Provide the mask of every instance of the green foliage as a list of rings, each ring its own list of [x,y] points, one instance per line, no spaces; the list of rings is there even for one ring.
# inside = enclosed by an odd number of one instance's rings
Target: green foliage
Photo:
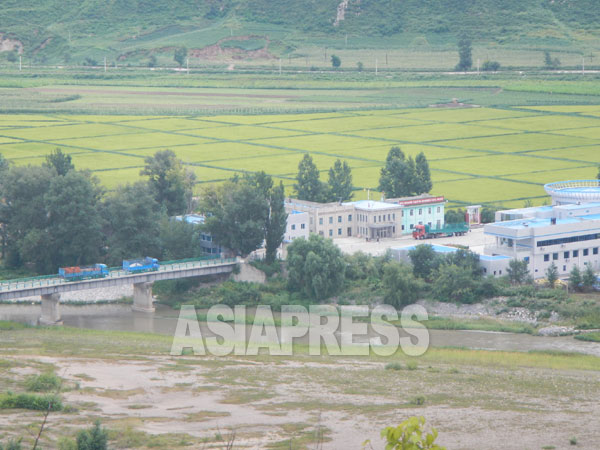
[[[184,169],[182,164],[173,151],[169,150],[157,151],[153,156],[145,158],[145,167],[139,174],[148,176],[150,184],[153,190],[156,201],[166,209],[168,215],[172,216],[185,213],[188,208],[192,194],[192,189],[195,182],[195,175],[191,171]]]
[[[473,303],[478,300],[477,291],[477,284],[470,272],[463,267],[460,267],[454,264],[449,264],[445,263],[440,266],[435,276],[432,288],[432,292],[435,299],[442,301],[465,303]]]
[[[174,61],[178,63],[179,67],[181,67],[186,63],[187,53],[187,48],[183,47],[180,47],[175,50],[174,55]]]
[[[298,166],[297,182],[294,186],[297,198],[301,200],[306,200],[316,202],[326,201],[327,197],[326,186],[319,178],[319,172],[310,155],[307,152],[303,157]]]
[[[462,209],[446,209],[444,215],[444,220],[446,224],[450,224],[465,223],[465,216],[466,212]]]
[[[445,450],[445,448],[435,444],[438,434],[434,427],[429,434],[424,431],[425,417],[411,417],[396,427],[387,427],[381,432],[381,436],[386,440],[386,450]]]
[[[456,71],[465,71],[469,70],[472,66],[472,53],[471,40],[463,35],[460,39],[458,43],[459,57],[459,61],[455,68]]]
[[[432,245],[428,244],[422,244],[415,247],[415,249],[409,251],[409,255],[413,268],[413,272],[415,276],[425,280],[430,280],[443,261],[443,257],[434,251]]]
[[[384,295],[384,302],[397,308],[414,303],[418,298],[422,288],[420,283],[415,277],[411,268],[407,265],[394,262],[389,262],[384,267],[383,281]]]
[[[557,58],[552,58],[549,51],[545,51],[544,54],[544,64],[545,68],[550,69],[556,69],[560,67],[560,60]]]
[[[582,275],[581,280],[582,287],[584,291],[591,291],[593,287],[597,280],[597,278],[592,267],[591,263],[588,263]]]
[[[96,421],[93,427],[86,430],[82,430],[78,432],[76,441],[77,443],[77,450],[106,450],[108,437],[106,430],[101,427],[100,421]]]
[[[291,291],[300,292],[310,298],[317,300],[326,299],[338,293],[343,286],[345,270],[344,259],[339,248],[330,239],[326,239],[315,234],[311,234],[308,240],[296,238],[288,248],[287,266],[289,275],[289,287]]]
[[[362,72],[364,68],[364,64],[363,63],[359,61],[358,63],[357,61],[357,70],[360,72]]]
[[[0,450],[21,450],[22,448],[21,443],[22,439],[20,438],[16,440],[11,439],[7,442],[5,446],[3,446],[1,442],[0,444]]]
[[[403,370],[404,368],[400,362],[392,362],[385,365],[385,370]]]
[[[486,60],[482,65],[481,68],[482,71],[490,71],[495,72],[499,70],[501,66],[499,62]]]
[[[266,194],[268,198],[268,206],[269,210],[267,216],[265,226],[265,256],[267,265],[275,262],[277,250],[282,243],[287,225],[287,213],[284,206],[285,196],[284,185],[280,182],[278,186],[271,187]]]
[[[61,148],[56,148],[53,152],[46,156],[46,161],[45,165],[56,170],[57,174],[63,176],[69,171],[74,169],[72,162],[71,156],[62,152]]]
[[[17,394],[11,392],[0,394],[0,409],[27,409],[32,410],[45,411],[49,409],[53,411],[59,411],[63,409],[63,405],[60,397],[55,394],[50,394],[42,395],[25,393]]]
[[[385,166],[381,169],[381,173],[379,183],[379,190],[385,193],[387,197],[392,198],[422,194],[430,191],[432,187],[430,172],[427,160],[425,156],[422,152],[418,154],[416,162],[411,156],[407,158],[399,147],[392,147],[387,155]]]
[[[62,379],[52,372],[46,372],[39,375],[32,375],[28,377],[25,381],[25,386],[28,391],[40,392],[44,392],[53,391],[55,392],[59,390],[62,383]]]
[[[553,261],[552,264],[547,268],[546,273],[545,271],[547,281],[549,285],[552,290],[555,286],[555,284],[558,279],[558,271],[557,267]]]
[[[185,259],[199,257],[203,255],[202,249],[200,243],[200,232],[198,227],[185,221],[173,220],[163,217],[160,225],[159,238],[161,249],[159,254],[162,260],[166,260]]]
[[[600,332],[591,332],[587,333],[584,333],[576,335],[575,338],[576,339],[584,341],[592,342],[596,342],[600,343]]]
[[[334,162],[334,166],[329,169],[328,190],[329,201],[349,201],[353,196],[353,189],[351,169],[346,161],[342,162],[339,158]]]
[[[582,290],[583,286],[582,285],[582,279],[581,272],[578,266],[574,265],[570,273],[569,280],[569,284],[572,290],[578,291]]]
[[[336,69],[340,67],[341,65],[341,61],[340,57],[334,54],[332,55],[331,56],[331,63],[333,68]]]
[[[481,210],[481,222],[485,224],[486,223],[491,223],[495,222],[495,213],[500,209],[496,207],[484,206]]]
[[[528,261],[524,260],[511,259],[508,266],[507,270],[507,274],[510,281],[512,285],[518,285],[522,284],[528,280],[529,276]]]
[[[428,162],[426,157],[422,151],[415,157],[416,179],[416,190],[415,188],[417,194],[425,193],[429,193],[433,186],[431,179],[430,171]]]
[[[103,208],[103,215],[105,219],[109,262],[113,264],[120,264],[123,259],[146,256],[156,255],[160,254],[161,244],[159,239],[161,222],[164,218],[164,212],[155,199],[154,194],[147,182],[139,182],[132,185],[121,186],[105,200]]]

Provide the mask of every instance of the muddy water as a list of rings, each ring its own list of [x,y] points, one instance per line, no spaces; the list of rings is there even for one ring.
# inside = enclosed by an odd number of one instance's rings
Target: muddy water
[[[87,305],[81,306],[61,305],[61,312],[64,324],[72,327],[105,330],[147,332],[170,335],[174,333],[179,312],[163,306],[158,306],[155,314],[133,312],[129,305],[107,304],[105,305]],[[461,347],[477,349],[518,351],[543,350],[569,351],[584,353],[600,357],[600,344],[576,340],[572,337],[541,337],[524,334],[475,331],[443,330],[430,330],[430,345],[434,347]],[[36,325],[40,313],[40,305],[0,305],[0,320],[9,320]],[[354,343],[367,342],[371,337],[380,336],[370,331],[368,335],[354,337]],[[211,334],[204,324],[201,328],[204,337]]]

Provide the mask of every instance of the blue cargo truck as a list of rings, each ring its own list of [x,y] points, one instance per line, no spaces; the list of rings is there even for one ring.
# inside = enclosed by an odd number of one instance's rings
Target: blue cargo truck
[[[158,271],[160,265],[157,259],[149,257],[131,260],[123,260],[123,270],[129,273],[140,273],[145,272]]]
[[[67,281],[79,281],[87,279],[103,278],[107,276],[109,272],[107,266],[104,264],[96,264],[92,266],[76,266],[60,268],[59,269],[58,275]]]

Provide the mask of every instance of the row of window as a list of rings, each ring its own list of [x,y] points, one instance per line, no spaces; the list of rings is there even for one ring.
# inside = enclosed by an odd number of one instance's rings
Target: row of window
[[[592,240],[600,239],[600,233],[596,233],[592,234],[576,236],[572,236],[563,238],[547,240],[537,242],[537,247],[543,247],[570,243],[577,242]]]
[[[333,225],[333,221],[334,217],[332,216],[331,215],[328,219],[328,223]],[[342,223],[342,216],[340,215],[337,216],[337,221],[338,223]],[[323,225],[324,221],[324,220],[321,216],[319,219],[319,225]],[[352,214],[348,214],[348,221],[351,222],[352,220]]]
[[[329,237],[333,237],[334,233],[334,231],[335,230],[332,229],[328,230],[328,235]],[[349,227],[347,229],[347,236],[352,236],[352,229],[353,228]],[[337,230],[337,234],[338,236],[342,236],[343,229],[342,228],[338,228]],[[319,231],[319,235],[323,236],[323,231]]]
[[[291,226],[291,230],[296,230],[296,224],[292,224]],[[303,223],[299,224],[301,225],[300,227],[301,229],[305,229],[305,224]]]
[[[572,257],[575,258],[579,257],[579,250],[575,250],[571,251],[567,251],[563,252],[563,259],[570,259],[572,253]],[[552,254],[552,260],[556,262],[559,258],[560,252],[556,252]],[[591,249],[593,255],[599,255],[599,249],[600,248],[596,247]],[[589,256],[590,249],[582,249],[582,256]],[[544,254],[544,261],[549,263],[550,259],[550,254]]]

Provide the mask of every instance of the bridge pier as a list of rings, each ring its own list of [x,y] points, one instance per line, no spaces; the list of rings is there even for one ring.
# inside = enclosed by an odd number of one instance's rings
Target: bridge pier
[[[60,314],[59,304],[60,300],[60,294],[56,293],[51,294],[45,294],[41,295],[41,315],[38,321],[39,325],[62,325],[63,323]]]
[[[152,288],[153,282],[141,282],[139,283],[134,283],[133,285],[134,289],[133,294],[133,304],[132,308],[134,311],[145,312],[150,313],[155,311],[155,308],[153,307]]]

